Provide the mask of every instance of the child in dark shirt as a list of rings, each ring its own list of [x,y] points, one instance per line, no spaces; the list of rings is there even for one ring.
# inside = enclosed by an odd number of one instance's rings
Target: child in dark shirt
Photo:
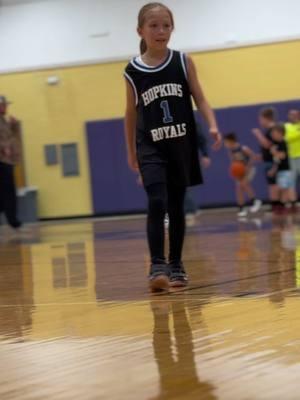
[[[290,199],[291,190],[293,189],[293,174],[290,168],[290,164],[288,154],[288,150],[287,145],[284,138],[285,132],[285,128],[283,124],[275,124],[271,131],[271,136],[273,144],[270,150],[273,158],[272,167],[267,174],[271,177],[276,176],[276,183],[279,189],[279,194],[281,203],[281,207],[279,208],[279,212],[284,212],[286,209],[286,205]]]

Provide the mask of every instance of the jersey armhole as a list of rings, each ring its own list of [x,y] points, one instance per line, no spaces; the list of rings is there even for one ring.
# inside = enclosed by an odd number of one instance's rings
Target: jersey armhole
[[[138,103],[138,96],[136,87],[133,80],[132,79],[127,72],[124,72],[124,76],[127,81],[128,81],[132,88],[134,93],[135,99],[135,104],[137,107]]]
[[[187,67],[187,65],[186,54],[182,52],[180,52],[180,56],[182,68],[185,76],[186,80],[188,80]]]

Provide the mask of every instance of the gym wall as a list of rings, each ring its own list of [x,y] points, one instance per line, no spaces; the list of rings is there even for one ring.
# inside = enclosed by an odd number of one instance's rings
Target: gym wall
[[[123,117],[125,107],[125,94],[122,73],[126,62],[117,62],[86,66],[54,69],[29,72],[4,74],[0,75],[0,83],[1,93],[5,93],[14,103],[11,107],[11,113],[22,120],[24,139],[27,185],[39,187],[39,217],[44,218],[90,215],[94,213],[90,180],[89,159],[86,138],[86,123],[90,121],[100,121]],[[299,99],[300,73],[298,66],[300,61],[300,41],[289,42],[193,54],[201,81],[208,99],[214,108]],[[76,177],[63,178],[60,163],[56,166],[45,166],[43,145],[50,144],[62,144],[76,141],[79,147],[80,175]],[[45,80],[52,75],[59,76],[60,85],[49,86]],[[111,171],[107,170],[108,178]],[[253,126],[257,124],[254,119]],[[224,185],[228,184],[224,179]]]

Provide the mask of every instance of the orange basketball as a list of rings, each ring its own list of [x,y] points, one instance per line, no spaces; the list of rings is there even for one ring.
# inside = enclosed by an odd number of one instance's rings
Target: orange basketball
[[[239,180],[244,178],[246,174],[247,170],[245,165],[243,162],[239,161],[233,161],[230,166],[230,175],[235,179]]]

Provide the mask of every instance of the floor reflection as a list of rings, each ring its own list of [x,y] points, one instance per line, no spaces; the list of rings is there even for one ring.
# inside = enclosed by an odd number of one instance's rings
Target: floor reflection
[[[16,246],[9,243],[1,246],[0,269],[0,338],[2,335],[2,340],[13,339],[22,340],[31,328],[32,324],[33,296],[33,282],[31,260],[29,249],[24,246]]]
[[[86,254],[86,245],[83,241],[78,243],[69,243],[66,245],[51,246],[52,259],[53,288],[80,287],[86,287],[88,277],[87,273]],[[56,252],[62,254],[55,254]]]
[[[0,234],[0,359],[7,368],[0,376],[0,399],[11,400],[11,388],[17,388],[17,398],[27,400],[26,391],[34,398],[62,400],[75,397],[79,393],[82,398],[95,399],[166,400],[170,399],[201,400],[293,399],[300,386],[298,377],[300,372],[299,339],[300,320],[298,311],[300,304],[300,231],[299,218],[266,218],[238,222],[228,213],[216,215],[203,215],[196,226],[189,230],[185,244],[185,262],[192,284],[185,290],[179,290],[167,295],[153,296],[149,294],[146,277],[149,260],[144,230],[145,220],[123,221],[87,221],[72,223],[43,224],[31,234],[32,241],[4,241]]]
[[[150,400],[164,400],[177,398],[180,399],[198,399],[215,400],[218,398],[214,394],[214,386],[210,383],[204,381],[198,378],[197,368],[194,351],[194,346],[192,330],[188,319],[187,308],[184,301],[174,302],[166,300],[167,301],[152,301],[151,306],[154,321],[153,336],[153,346],[155,358],[158,366],[160,381],[160,394]],[[173,326],[170,326],[171,322]]]

